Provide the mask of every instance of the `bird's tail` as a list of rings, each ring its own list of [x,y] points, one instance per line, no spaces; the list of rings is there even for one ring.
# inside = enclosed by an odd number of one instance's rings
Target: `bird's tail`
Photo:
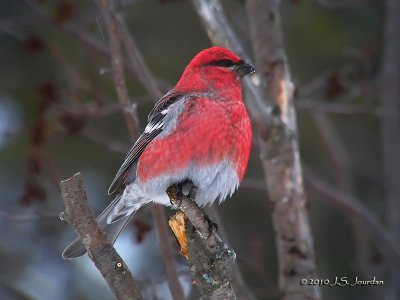
[[[118,206],[122,204],[120,204],[121,194],[115,198],[103,212],[97,217],[97,221],[102,229],[108,237],[110,242],[113,244],[121,232],[131,220],[133,216],[135,211],[141,207],[144,203],[139,203],[131,213],[122,215],[119,214],[119,218],[110,222],[109,216],[113,216],[115,214],[115,210],[119,210]],[[63,259],[70,259],[78,257],[83,255],[86,253],[86,249],[83,244],[79,238],[77,238],[63,251],[62,256]]]

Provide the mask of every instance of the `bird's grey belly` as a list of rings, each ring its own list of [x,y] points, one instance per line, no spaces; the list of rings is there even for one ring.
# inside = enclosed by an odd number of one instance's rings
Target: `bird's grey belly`
[[[229,160],[225,160],[225,161],[207,166],[200,166],[194,165],[190,168],[170,174],[161,176],[144,182],[141,182],[139,178],[131,185],[136,195],[131,195],[134,197],[143,197],[150,201],[152,201],[169,206],[170,201],[166,193],[166,189],[173,184],[182,183],[187,180],[190,180],[198,189],[196,196],[196,202],[199,206],[203,206],[207,204],[212,204],[216,199],[220,202],[224,201],[227,197],[232,195],[239,185],[239,179],[236,171]],[[135,189],[132,185],[136,185]]]

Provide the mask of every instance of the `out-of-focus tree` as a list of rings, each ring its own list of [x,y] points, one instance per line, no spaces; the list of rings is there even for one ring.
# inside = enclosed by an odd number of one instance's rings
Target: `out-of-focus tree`
[[[301,294],[288,295],[288,278],[299,278],[288,265],[304,270],[304,248],[313,251],[313,241],[319,268],[307,274],[323,279],[347,276],[349,280],[383,280],[385,285],[355,286],[350,288],[320,287],[323,299],[398,299],[399,293],[400,246],[398,238],[399,220],[398,169],[399,121],[400,39],[396,33],[399,23],[400,5],[397,0],[375,1],[292,0],[288,1],[221,1],[176,1],[114,0],[114,12],[123,24],[137,51],[129,51],[126,38],[121,39],[127,98],[134,106],[120,106],[115,91],[107,23],[95,2],[66,0],[25,1],[0,2],[0,178],[2,185],[0,208],[0,299],[110,299],[112,295],[86,256],[70,263],[61,259],[61,252],[73,235],[72,230],[58,220],[58,212],[64,210],[57,184],[80,169],[85,175],[88,197],[97,213],[111,200],[106,197],[108,184],[132,143],[123,115],[134,111],[141,124],[132,124],[130,132],[143,127],[147,115],[157,98],[172,86],[192,56],[213,43],[224,43],[259,66],[258,73],[245,89],[246,103],[252,116],[255,135],[250,162],[244,183],[232,199],[218,207],[221,235],[237,253],[237,280],[257,299],[294,299]],[[172,211],[147,207],[140,211],[115,246],[132,270],[146,299],[171,299],[183,294],[186,299],[197,299],[199,294],[192,288],[190,272],[167,230],[161,236],[156,230],[165,220],[153,225],[153,216],[158,213],[170,215]],[[305,197],[288,196],[291,203],[303,205],[299,214],[281,218],[279,213],[286,197],[274,191],[286,178],[276,178],[273,157],[294,163],[295,170],[284,187],[289,191],[295,187],[286,185],[304,175],[306,186]],[[310,234],[310,239],[299,246],[292,240],[285,244],[285,230],[291,226],[293,231]],[[279,83],[285,84],[287,98],[292,91],[294,107],[282,105],[274,92]],[[182,287],[180,292],[171,291],[171,274],[175,274]],[[279,138],[292,138],[285,149],[271,147]],[[254,108],[254,89],[261,91],[262,106]],[[309,208],[310,228],[297,220]],[[209,23],[221,21],[221,15],[227,23],[213,32]],[[295,291],[313,290],[299,284]],[[282,38],[273,38],[282,25]],[[297,130],[287,123],[288,118],[299,126]],[[284,49],[287,56],[282,52],[274,54],[272,49]],[[165,264],[166,255],[174,264]],[[202,4],[212,10],[199,10]],[[240,300],[251,297],[237,295]],[[296,153],[296,138],[300,144]],[[297,120],[292,119],[296,108]]]

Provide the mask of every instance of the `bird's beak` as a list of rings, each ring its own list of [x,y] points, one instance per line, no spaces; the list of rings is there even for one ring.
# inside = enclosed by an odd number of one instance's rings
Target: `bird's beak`
[[[255,72],[255,68],[251,65],[243,62],[243,63],[236,65],[233,70],[235,71],[238,76],[243,77],[254,72]]]

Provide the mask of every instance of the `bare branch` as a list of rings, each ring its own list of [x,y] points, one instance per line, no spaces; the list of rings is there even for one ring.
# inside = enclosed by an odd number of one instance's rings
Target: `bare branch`
[[[240,57],[246,61],[250,62],[250,56],[246,54],[241,44],[235,34],[225,14],[222,6],[219,0],[214,1],[210,0],[192,0],[193,3],[209,37],[214,44],[223,46],[232,50]],[[246,75],[244,82],[250,95],[245,98],[246,104],[260,133],[265,136],[269,134],[269,125],[277,123],[279,124],[280,120],[274,117],[272,114],[276,105],[269,103],[265,103],[260,88],[260,77],[256,74],[250,77]]]
[[[124,77],[124,73],[123,60],[117,23],[115,15],[113,12],[112,1],[108,0],[98,0],[98,4],[102,10],[106,20],[108,32],[108,36],[110,41],[110,47],[113,70],[113,78],[119,101],[123,109],[125,121],[132,136],[137,137],[139,132],[139,123],[135,107],[130,102],[128,95]],[[128,112],[132,110],[132,114]]]
[[[305,176],[307,182],[307,186],[315,193],[322,196],[320,199],[329,205],[346,212],[350,217],[359,219],[368,230],[374,237],[373,240],[385,255],[389,258],[391,262],[395,264],[397,268],[400,268],[400,250],[393,238],[381,224],[375,216],[361,204],[359,200],[355,198],[347,192],[343,191],[332,186],[328,183],[324,181],[309,168],[304,166],[303,164]]]
[[[168,282],[173,299],[179,300],[183,300],[185,299],[181,285],[178,279],[179,276],[174,255],[174,249],[172,246],[167,223],[167,219],[164,212],[163,207],[157,205],[153,205],[151,209],[152,214],[156,224],[158,233],[160,238],[159,246],[161,247],[161,251],[165,265],[167,276]]]
[[[90,34],[82,30],[82,26],[76,26],[72,24],[67,24],[56,22],[34,1],[28,0],[24,0],[25,4],[37,14],[44,21],[51,24],[56,28],[66,33],[80,41],[82,45],[90,49],[95,51],[103,56],[110,58],[111,56],[110,50],[107,47],[103,42],[97,39]],[[130,65],[124,64],[125,68],[132,74],[138,76]]]
[[[355,188],[352,176],[352,172],[350,166],[350,160],[344,144],[338,133],[334,124],[329,115],[317,113],[310,113],[311,117],[315,124],[316,129],[319,131],[325,147],[333,163],[334,168],[339,185],[342,189],[351,195],[355,195]],[[353,219],[351,214],[349,218],[351,222],[354,233],[356,253],[356,260],[358,263],[359,270],[367,276],[370,276],[368,265],[370,255],[369,246],[369,242],[366,229],[357,218]]]
[[[122,41],[127,53],[129,60],[137,74],[141,74],[138,78],[146,89],[150,96],[156,101],[162,97],[162,93],[153,77],[144,60],[132,36],[129,32],[122,18],[118,18]]]
[[[142,299],[138,285],[137,285],[125,263],[115,250],[104,233],[100,228],[88,204],[85,190],[83,186],[82,175],[78,173],[66,180],[60,182],[62,196],[66,209],[63,218],[75,229],[86,248],[90,257],[108,284],[114,295],[119,300],[138,300]]]
[[[232,279],[232,270],[236,255],[234,251],[222,242],[220,238],[212,228],[210,230],[210,222],[201,211],[194,200],[198,189],[193,185],[188,196],[183,194],[180,186],[175,185],[167,188],[167,193],[172,203],[178,206],[196,230],[192,230],[186,221],[186,236],[188,240],[188,262],[192,275],[201,294],[206,299],[236,299],[231,283]]]
[[[40,212],[26,213],[15,213],[7,211],[1,210],[0,211],[0,218],[2,218],[10,222],[14,222],[18,223],[21,222],[44,221],[59,221],[59,213],[44,213]]]
[[[142,82],[147,89],[150,95],[161,96],[161,92],[159,91],[155,82],[152,78],[132,38],[122,22],[118,21],[112,6],[112,0],[97,0],[105,15],[108,26],[108,34],[109,34],[114,73],[114,82],[119,96],[119,100],[123,107],[127,107],[128,98],[123,75],[122,57],[120,41],[124,41],[125,46],[128,50],[129,56],[137,74],[144,74]],[[160,239],[160,244],[166,268],[169,287],[174,299],[179,300],[183,300],[184,296],[183,291],[178,279],[178,274],[175,262],[173,258],[173,250],[170,242],[165,213],[161,207],[157,206],[152,206],[151,210],[154,218]],[[137,138],[138,119],[136,110],[134,110],[133,115],[125,114],[125,120],[129,129],[132,138]],[[142,76],[137,77],[142,79]]]

